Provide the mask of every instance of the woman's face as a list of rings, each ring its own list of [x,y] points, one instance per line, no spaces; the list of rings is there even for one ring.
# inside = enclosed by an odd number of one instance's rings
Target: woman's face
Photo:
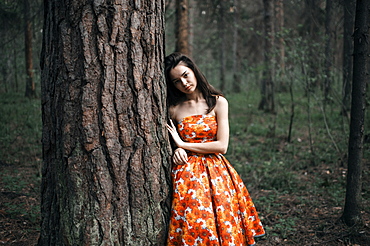
[[[194,73],[190,68],[185,66],[180,63],[177,66],[170,70],[169,76],[171,81],[177,89],[186,94],[190,94],[194,92],[197,88],[197,80]]]

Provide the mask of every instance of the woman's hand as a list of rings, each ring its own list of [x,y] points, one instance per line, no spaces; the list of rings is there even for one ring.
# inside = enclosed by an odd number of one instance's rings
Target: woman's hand
[[[184,143],[184,142],[180,137],[175,126],[174,125],[172,120],[170,120],[170,125],[168,124],[166,125],[168,130],[170,133],[175,143],[179,148],[183,147]]]
[[[183,165],[187,163],[188,159],[186,151],[182,148],[177,148],[174,152],[173,157],[172,159],[174,164],[177,165]]]

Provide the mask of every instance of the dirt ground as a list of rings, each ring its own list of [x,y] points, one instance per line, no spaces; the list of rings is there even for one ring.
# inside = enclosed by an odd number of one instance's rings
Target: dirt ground
[[[0,161],[0,241],[0,245],[28,246],[35,245],[37,242],[39,234],[40,215],[39,210],[40,201],[39,194],[39,179],[35,178],[38,175],[37,168],[30,166],[24,166],[20,165],[16,167],[12,165]]]
[[[363,212],[364,225],[351,228],[346,227],[339,219],[343,208],[332,206],[331,201],[323,195],[318,195],[306,190],[299,194],[281,194],[273,201],[279,206],[274,206],[273,213],[262,205],[258,209],[268,234],[258,240],[257,246],[268,245],[324,245],[344,245],[363,246],[370,245],[370,231],[369,226],[370,218],[368,210]],[[39,185],[38,168],[33,166],[16,166],[1,162],[0,163],[0,245],[28,246],[36,244],[39,236],[40,222],[38,207],[40,203],[39,192]],[[313,172],[317,175],[325,175],[329,182],[339,175],[340,169],[336,172],[328,173],[324,167],[320,171],[317,167],[313,170],[308,170],[308,173]],[[272,191],[258,190],[260,191],[252,191],[257,197],[270,196]],[[306,172],[302,177],[301,181],[308,184],[313,181]],[[364,188],[368,189],[369,177],[364,176]],[[364,206],[365,210],[370,208],[370,201],[364,200]],[[19,183],[13,183],[9,177],[13,177]],[[291,225],[286,225],[290,221],[294,221]],[[365,168],[370,163],[365,164]]]

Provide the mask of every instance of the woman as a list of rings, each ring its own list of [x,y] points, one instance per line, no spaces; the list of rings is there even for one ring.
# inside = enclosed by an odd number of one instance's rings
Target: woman
[[[179,53],[173,53],[165,58],[165,72],[168,89],[168,98],[170,118],[170,123],[167,127],[177,147],[174,151],[173,160],[174,165],[172,170],[173,188],[173,198],[168,240],[167,245],[213,245],[222,246],[231,245],[242,246],[255,244],[254,237],[264,235],[264,231],[252,201],[247,190],[240,177],[222,154],[226,154],[229,138],[228,105],[227,100],[209,84],[198,68],[191,59]]]

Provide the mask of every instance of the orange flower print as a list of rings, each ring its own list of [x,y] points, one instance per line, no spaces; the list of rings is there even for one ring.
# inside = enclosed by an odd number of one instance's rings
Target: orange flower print
[[[251,245],[255,243],[254,236],[262,236],[265,232],[259,219],[258,214],[243,182],[235,170],[223,155],[217,153],[213,154],[203,154],[188,152],[188,164],[174,166],[172,171],[173,187],[173,199],[167,245],[172,246],[178,245],[185,246],[228,246],[232,245],[239,246]],[[192,115],[184,118],[178,125],[178,131],[183,141],[198,143],[216,140],[217,128],[216,117],[211,115]]]

